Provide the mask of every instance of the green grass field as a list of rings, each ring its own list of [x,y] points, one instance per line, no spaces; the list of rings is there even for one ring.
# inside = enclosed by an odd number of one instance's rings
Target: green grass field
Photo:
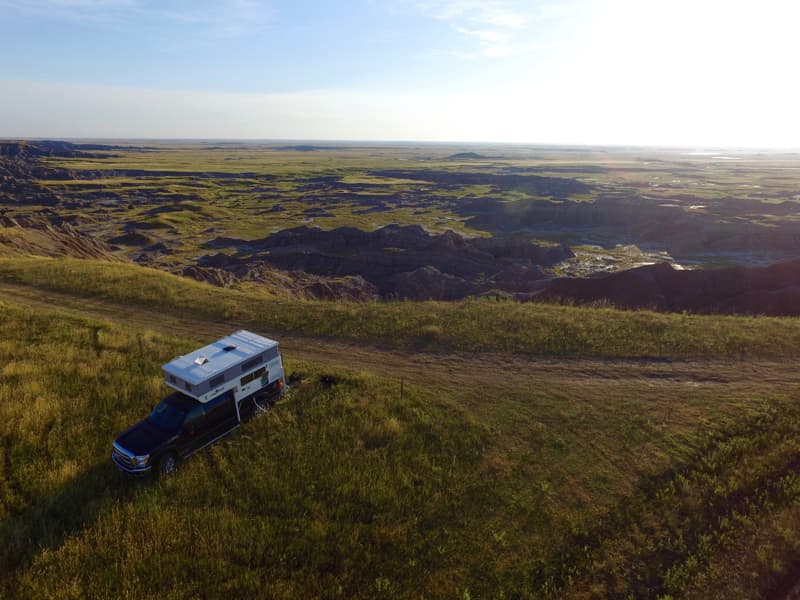
[[[705,318],[697,315],[618,311],[611,308],[577,312],[571,307],[489,300],[470,300],[459,302],[395,302],[361,303],[287,300],[258,286],[235,290],[218,288],[136,265],[72,259],[0,259],[0,280],[90,298],[98,298],[153,310],[192,315],[211,320],[233,321],[266,330],[316,337],[320,336],[378,344],[392,348],[458,351],[497,351],[544,356],[638,358],[677,357],[711,358],[784,357],[800,344],[800,322],[790,318],[741,317]]]
[[[602,242],[603,253],[614,258],[600,266],[584,252],[560,272],[595,272],[604,268],[621,269],[632,264],[625,252],[614,248],[621,231],[605,226],[585,230],[585,221],[531,224],[524,220],[532,202],[563,202],[558,193],[534,186],[481,178],[523,175],[530,179],[547,177],[591,186],[568,194],[570,201],[592,203],[607,195],[640,200],[654,209],[653,223],[662,218],[657,210],[660,205],[675,205],[694,218],[707,217],[707,225],[701,232],[710,247],[693,247],[690,238],[677,245],[682,229],[654,238],[646,231],[637,233],[624,244],[649,245],[640,261],[651,255],[691,265],[717,266],[752,261],[759,248],[746,246],[727,256],[714,246],[747,226],[768,227],[797,220],[795,211],[775,210],[783,201],[798,202],[797,155],[766,153],[721,157],[696,155],[677,150],[586,149],[500,146],[472,148],[483,158],[451,159],[462,147],[439,145],[332,146],[312,151],[299,151],[273,144],[156,143],[149,150],[121,149],[94,157],[46,158],[45,165],[69,169],[74,179],[39,180],[35,183],[61,196],[59,215],[77,221],[81,230],[107,242],[137,227],[153,237],[142,246],[162,242],[170,246],[168,254],[152,253],[153,264],[168,266],[195,264],[197,257],[208,252],[204,244],[220,235],[243,239],[259,239],[286,228],[307,225],[328,230],[344,226],[373,230],[392,223],[423,226],[436,234],[450,229],[469,236],[489,235],[492,228],[470,220],[476,213],[464,207],[476,199],[495,202],[508,221],[506,227],[518,227],[536,241],[564,243],[578,250]],[[12,216],[48,209],[46,205],[9,206]],[[786,257],[787,253],[774,248],[772,254],[761,248],[771,261]],[[142,249],[131,245],[121,250],[133,257]],[[459,182],[459,175],[473,178]],[[392,171],[406,176],[393,178]]]
[[[703,317],[488,302],[333,304],[286,302],[262,292],[221,290],[139,267],[82,261],[32,259],[0,261],[0,592],[3,597],[167,597],[228,596],[380,598],[693,597],[765,597],[791,572],[800,544],[800,435],[799,386],[793,362],[799,330],[795,320]],[[287,370],[301,372],[304,382],[273,410],[187,462],[175,478],[160,482],[133,482],[118,474],[109,459],[112,437],[143,416],[162,394],[160,364],[242,324],[282,340]],[[334,386],[320,384],[320,373],[336,377]]]

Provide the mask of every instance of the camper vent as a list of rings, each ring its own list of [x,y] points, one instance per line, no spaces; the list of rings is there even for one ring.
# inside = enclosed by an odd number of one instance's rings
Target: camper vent
[[[228,345],[223,348],[223,351],[228,352],[232,351],[236,349],[236,346],[232,345]]]
[[[194,360],[194,364],[202,366],[208,362],[208,358],[203,356],[199,356]]]

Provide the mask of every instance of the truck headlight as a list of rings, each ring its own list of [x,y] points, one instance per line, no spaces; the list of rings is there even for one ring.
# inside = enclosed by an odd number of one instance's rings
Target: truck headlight
[[[137,456],[135,460],[136,460],[137,466],[142,467],[146,467],[149,463],[150,457],[149,453],[148,455],[141,456]]]

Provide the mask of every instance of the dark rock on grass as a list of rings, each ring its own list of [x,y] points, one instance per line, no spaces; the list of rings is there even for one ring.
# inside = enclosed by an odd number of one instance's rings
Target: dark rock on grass
[[[248,265],[224,255],[219,254],[199,259],[202,266],[187,266],[175,271],[180,275],[220,287],[229,287],[239,282],[251,282],[265,285],[276,295],[301,299],[364,302],[379,299],[378,289],[360,276],[349,276],[333,278],[316,276],[300,271],[281,271],[262,264],[252,268]]]
[[[340,380],[339,376],[330,374],[320,374],[318,378],[320,383],[326,387],[330,387],[336,385]]]
[[[22,183],[14,183],[9,186],[11,190],[7,191],[2,183],[0,183],[0,204],[7,205],[40,206],[65,206],[63,198],[58,194],[34,184]]]
[[[139,232],[133,231],[113,238],[107,241],[112,244],[127,246],[133,246],[142,247],[150,245],[154,243],[154,239]]]
[[[148,216],[155,216],[166,213],[188,211],[199,212],[203,209],[196,204],[184,203],[177,203],[175,204],[155,207],[147,210],[144,214]]]
[[[227,255],[222,253],[217,253],[217,254],[201,256],[197,261],[201,267],[212,268],[219,268],[231,271],[238,270],[242,265],[246,264],[244,261],[236,257]]]
[[[236,283],[237,279],[235,275],[223,269],[210,267],[188,266],[180,270],[180,275],[220,287],[228,287]]]
[[[582,231],[587,234],[596,231],[600,237],[624,238],[638,244],[651,243],[666,249],[672,256],[688,255],[711,250],[736,252],[757,250],[761,251],[800,252],[800,238],[797,234],[797,222],[794,218],[800,211],[795,202],[765,203],[758,200],[738,199],[710,202],[689,196],[671,198],[669,202],[654,202],[649,198],[628,194],[603,193],[592,202],[534,200],[515,203],[514,210],[509,210],[509,204],[496,198],[470,198],[453,206],[453,210],[467,218],[468,226],[494,232],[535,231]],[[769,227],[758,222],[765,214],[769,220]],[[769,219],[769,217],[792,217],[780,219]],[[743,214],[754,220],[743,220]]]
[[[16,253],[52,257],[67,257],[87,259],[97,259],[116,262],[125,261],[123,257],[116,254],[111,246],[79,231],[68,223],[55,224],[44,218],[13,218],[3,214],[0,218],[0,229],[10,229],[9,235],[4,235],[0,230],[0,249]]]
[[[498,259],[527,259],[540,265],[551,265],[575,256],[569,247],[564,245],[544,246],[537,245],[522,237],[507,236],[505,237],[477,238],[473,242],[477,248],[490,254]]]
[[[220,236],[204,243],[202,247],[213,249],[235,248],[240,250],[243,249],[250,249],[254,248],[253,243],[243,239]]]
[[[333,146],[323,146],[304,144],[297,145],[291,145],[276,147],[275,150],[280,151],[312,152],[316,151],[320,151],[337,150],[343,149],[343,147]]]
[[[140,229],[149,230],[168,230],[171,232],[176,232],[175,228],[170,224],[157,221],[132,221],[126,222],[123,227],[126,232],[134,232]]]
[[[314,208],[309,208],[303,211],[303,214],[308,217],[334,217],[333,213],[321,208],[317,207],[312,207]]]
[[[440,186],[491,185],[500,190],[520,190],[537,195],[563,199],[575,194],[585,194],[593,190],[593,187],[576,179],[533,175],[485,173],[450,170],[419,169],[407,170],[388,169],[384,170],[369,171],[369,174],[378,177],[405,179],[434,182]]]
[[[159,242],[146,247],[142,250],[151,253],[170,254],[174,251],[163,242]]]
[[[83,170],[77,171],[73,174],[73,178],[86,180],[122,177],[144,178],[151,177],[161,178],[166,177],[174,177],[198,179],[251,180],[263,180],[270,181],[274,179],[273,175],[250,172],[235,173],[227,172],[199,171],[182,171],[147,169],[99,169],[95,170]],[[179,193],[172,196],[184,196]],[[194,196],[185,196],[190,199]]]
[[[302,295],[308,299],[325,300],[340,300],[362,302],[375,300],[378,296],[377,289],[362,277],[358,276],[348,276],[343,278],[329,279],[321,278],[307,285],[302,288]]]
[[[23,154],[4,155],[0,154],[0,203],[8,205],[12,204],[56,206],[62,203],[62,198],[52,190],[38,184],[37,179],[48,178],[68,179],[72,176],[68,170],[43,167],[37,163],[35,158],[29,157]],[[9,150],[9,145],[0,144],[0,152]]]
[[[419,225],[404,226],[392,224],[370,232],[347,226],[327,231],[315,227],[298,227],[284,230],[263,238],[249,241],[219,237],[207,243],[207,247],[236,250],[234,257],[223,255],[207,256],[200,259],[200,265],[223,268],[241,273],[245,269],[257,269],[264,265],[283,271],[301,271],[324,278],[361,277],[386,298],[454,299],[482,293],[495,288],[508,292],[533,291],[532,282],[547,275],[541,267],[549,266],[573,256],[569,248],[558,246],[542,247],[520,237],[494,238],[470,238],[449,230],[441,234],[431,234]],[[329,297],[326,285],[312,287],[310,292],[316,297]],[[336,297],[348,296],[340,288],[332,292]]]
[[[543,290],[533,296],[534,301],[563,302],[582,305],[607,304],[622,308],[636,309],[641,308],[662,311],[682,311],[711,314],[741,314],[781,316],[800,316],[800,259],[763,267],[740,267],[704,270],[679,270],[666,263],[645,266],[602,277],[590,278],[565,278],[554,280]]]
[[[460,152],[451,155],[447,157],[449,161],[450,160],[476,159],[484,159],[489,158],[483,155],[473,152]]]
[[[388,205],[381,203],[370,207],[363,209],[353,211],[353,214],[360,215],[375,213],[380,212],[385,212],[393,209]]]
[[[57,180],[64,181],[71,180],[74,176],[73,172],[60,168],[37,165],[32,165],[30,168],[30,174],[32,178],[46,180]]]
[[[21,158],[60,157],[72,157],[95,158],[104,157],[108,154],[93,154],[85,150],[109,150],[117,147],[94,145],[83,145],[60,141],[52,141],[42,140],[40,141],[29,141],[7,142],[0,143],[0,157]]]
[[[473,291],[474,286],[462,278],[441,272],[433,266],[424,266],[412,271],[393,275],[388,280],[385,288],[387,295],[416,300],[453,300],[465,297]]]
[[[549,276],[539,265],[533,264],[512,264],[507,267],[495,275],[493,279],[494,289],[505,292],[512,293],[523,293],[540,288],[540,282]]]
[[[302,180],[307,183],[314,184],[333,184],[338,183],[341,179],[341,177],[337,175],[321,175],[307,178]]]

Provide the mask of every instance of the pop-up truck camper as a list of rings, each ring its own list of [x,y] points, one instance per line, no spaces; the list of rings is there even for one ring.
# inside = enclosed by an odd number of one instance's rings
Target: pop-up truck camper
[[[148,417],[121,433],[113,443],[112,460],[120,470],[132,475],[143,475],[155,469],[164,474],[174,471],[179,461],[231,432],[258,409],[272,405],[284,391],[284,372],[277,341],[245,331],[238,331],[186,355],[178,357],[162,366],[166,384],[175,391],[160,401]]]

